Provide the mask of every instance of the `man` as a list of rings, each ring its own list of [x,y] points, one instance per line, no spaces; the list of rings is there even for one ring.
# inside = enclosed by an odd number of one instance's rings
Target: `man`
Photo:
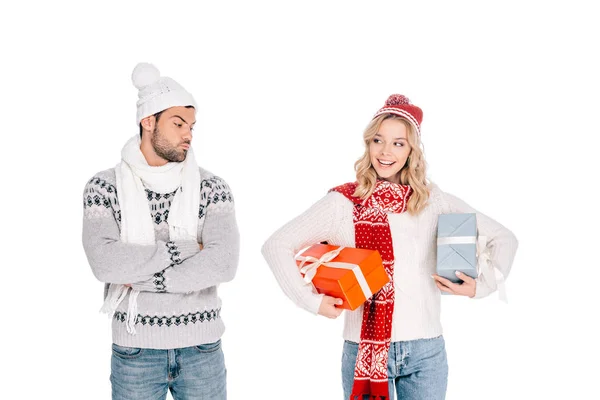
[[[220,338],[224,330],[221,314],[221,302],[217,294],[217,286],[234,278],[239,256],[239,237],[231,191],[226,181],[197,166],[191,145],[196,109],[193,97],[178,82],[162,76],[152,64],[140,63],[134,69],[131,79],[140,92],[137,107],[137,121],[140,131],[126,143],[122,151],[122,161],[114,168],[96,174],[86,185],[84,199],[83,244],[90,265],[96,278],[105,283],[105,302],[102,310],[113,316],[112,326],[113,346],[111,369],[112,399],[165,399],[169,389],[175,399],[226,399],[226,372]]]

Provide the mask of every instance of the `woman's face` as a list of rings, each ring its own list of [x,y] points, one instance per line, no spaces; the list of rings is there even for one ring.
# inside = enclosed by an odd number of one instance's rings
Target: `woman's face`
[[[382,122],[378,131],[369,145],[370,160],[375,169],[379,178],[396,183],[400,183],[400,171],[405,164],[410,153],[411,149],[407,139],[408,131],[406,125],[402,122],[396,119],[387,119]]]

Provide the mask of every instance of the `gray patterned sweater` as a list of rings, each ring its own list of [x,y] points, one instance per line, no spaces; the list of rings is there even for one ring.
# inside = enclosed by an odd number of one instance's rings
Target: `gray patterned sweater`
[[[149,212],[154,222],[156,244],[150,246],[124,243],[120,239],[121,218],[114,168],[97,174],[87,183],[84,193],[83,246],[95,277],[105,283],[105,295],[109,283],[130,284],[141,292],[137,298],[138,310],[135,335],[129,334],[125,325],[129,293],[118,307],[112,322],[113,343],[123,346],[160,349],[178,348],[213,342],[219,339],[225,330],[221,317],[221,301],[217,294],[218,284],[234,279],[239,257],[239,234],[235,217],[233,197],[230,189],[224,180],[201,168],[199,220],[197,237],[198,241],[169,241],[168,213],[175,193],[157,193],[147,190]],[[202,251],[198,243],[203,243]]]

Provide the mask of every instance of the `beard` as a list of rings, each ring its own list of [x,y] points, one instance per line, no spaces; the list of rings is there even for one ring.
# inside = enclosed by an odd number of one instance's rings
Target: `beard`
[[[156,125],[151,138],[151,143],[156,154],[169,162],[183,162],[186,158],[187,150],[183,149],[179,149],[175,146],[171,145],[163,136]]]

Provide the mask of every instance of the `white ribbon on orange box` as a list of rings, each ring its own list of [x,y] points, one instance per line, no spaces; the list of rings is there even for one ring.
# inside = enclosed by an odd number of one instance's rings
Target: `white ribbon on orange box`
[[[478,268],[480,273],[483,277],[488,285],[494,290],[498,289],[500,301],[508,302],[507,301],[505,278],[501,271],[491,263],[489,250],[487,247],[487,236],[456,236],[454,237],[442,237],[437,239],[437,244],[440,245],[463,244],[476,244],[477,248]]]
[[[330,261],[336,258],[345,247],[341,246],[336,249],[325,253],[319,258],[311,256],[297,256],[296,260],[301,261],[300,266],[300,271],[304,276],[304,280],[306,284],[310,284],[316,274],[319,267],[323,265],[333,268],[337,268],[351,270],[354,274],[361,289],[366,299],[370,298],[373,294],[359,265],[350,263]]]

